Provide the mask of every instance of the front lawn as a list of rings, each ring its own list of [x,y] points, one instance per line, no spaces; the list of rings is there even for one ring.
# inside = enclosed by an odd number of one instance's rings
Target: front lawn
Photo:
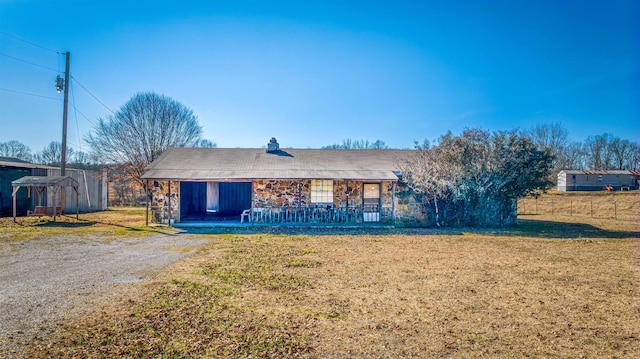
[[[521,228],[492,232],[419,232],[364,234],[180,234],[209,237],[210,242],[200,253],[172,267],[141,296],[103,307],[92,317],[79,318],[62,326],[54,337],[36,338],[25,355],[32,357],[242,357],[398,358],[403,357],[594,357],[635,358],[640,353],[639,238],[632,223],[612,230],[585,224],[562,224],[538,215],[521,224]]]

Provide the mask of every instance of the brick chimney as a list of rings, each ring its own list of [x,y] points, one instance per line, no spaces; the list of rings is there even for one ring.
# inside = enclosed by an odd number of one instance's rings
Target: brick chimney
[[[275,137],[272,137],[268,144],[267,145],[267,153],[278,153],[280,150],[279,145]]]

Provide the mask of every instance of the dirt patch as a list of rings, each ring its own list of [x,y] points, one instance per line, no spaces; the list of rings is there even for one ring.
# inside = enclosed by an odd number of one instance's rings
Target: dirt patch
[[[157,234],[137,238],[106,240],[100,236],[57,235],[28,240],[4,242],[0,248],[0,349],[0,356],[10,357],[23,347],[31,342],[35,336],[41,336],[54,329],[59,322],[88,313],[122,292],[134,288],[125,284],[140,283],[151,278],[161,269],[194,252],[206,239],[182,235]]]

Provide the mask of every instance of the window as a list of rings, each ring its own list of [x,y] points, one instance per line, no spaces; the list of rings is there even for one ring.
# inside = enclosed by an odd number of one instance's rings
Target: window
[[[311,204],[333,204],[333,180],[311,180]]]

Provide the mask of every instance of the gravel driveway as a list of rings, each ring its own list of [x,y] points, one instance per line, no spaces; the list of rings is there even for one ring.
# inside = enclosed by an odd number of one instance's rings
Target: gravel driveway
[[[0,357],[10,356],[23,345],[27,345],[36,333],[49,331],[59,322],[88,312],[122,284],[140,282],[150,278],[161,269],[195,252],[198,247],[205,243],[206,239],[185,235],[156,234],[149,236],[104,241],[103,239],[72,236],[55,236],[34,240],[0,243]]]

